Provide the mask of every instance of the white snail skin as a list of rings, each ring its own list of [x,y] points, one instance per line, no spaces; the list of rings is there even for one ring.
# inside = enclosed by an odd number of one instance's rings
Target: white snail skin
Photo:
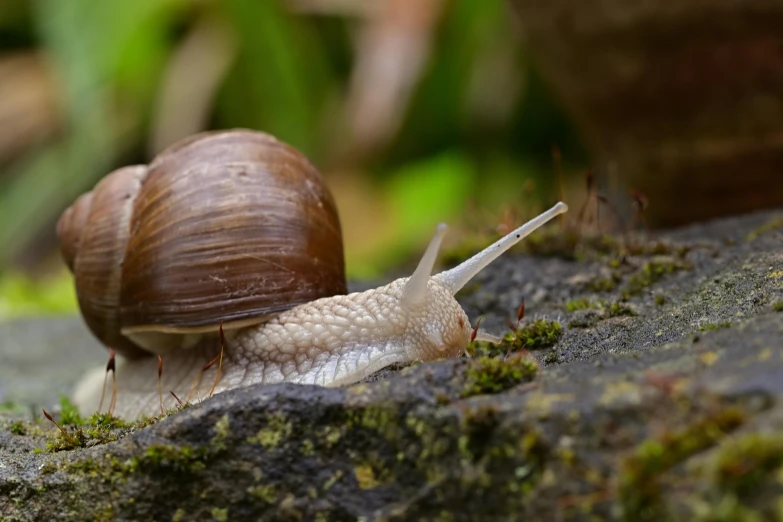
[[[469,319],[454,297],[455,293],[488,264],[528,234],[568,208],[564,203],[558,204],[453,269],[431,276],[438,250],[447,228],[441,224],[413,275],[368,291],[318,299],[283,312],[268,322],[226,332],[226,343],[220,379],[215,388],[214,393],[258,383],[269,384],[283,382],[335,386],[352,384],[391,364],[430,360],[461,355],[470,340],[472,329]],[[169,389],[183,399],[199,400],[207,397],[214,383],[217,364],[202,375],[203,366],[220,351],[213,340],[191,348],[165,354],[163,360],[162,388],[166,394],[164,404],[167,408],[176,405]],[[157,358],[129,359],[118,357],[116,371],[118,390],[115,415],[132,420],[142,414],[155,415],[161,411],[158,387]],[[98,408],[104,380],[104,368],[99,368],[89,373],[76,388],[75,401],[82,411],[94,411]],[[479,338],[496,339],[488,334],[480,333]]]

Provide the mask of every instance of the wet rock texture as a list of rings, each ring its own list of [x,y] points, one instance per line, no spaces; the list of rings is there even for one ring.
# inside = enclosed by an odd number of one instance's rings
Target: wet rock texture
[[[713,222],[642,240],[615,237],[567,242],[561,234],[531,248],[547,256],[510,255],[468,288],[462,300],[471,318],[484,313],[487,328],[500,330],[525,296],[528,322],[542,318],[561,322],[564,334],[554,346],[529,352],[540,363],[537,375],[510,372],[520,381],[497,387],[474,386],[479,360],[455,359],[385,371],[358,385],[337,390],[290,384],[247,388],[219,395],[148,425],[110,430],[109,443],[87,440],[82,448],[52,452],[45,445],[57,440],[58,432],[50,423],[3,417],[0,421],[0,519],[5,520],[574,520],[783,520],[783,214],[772,212]],[[507,364],[518,364],[518,354],[500,354]]]

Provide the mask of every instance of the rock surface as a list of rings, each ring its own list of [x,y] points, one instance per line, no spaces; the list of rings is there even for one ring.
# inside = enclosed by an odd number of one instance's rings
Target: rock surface
[[[97,432],[66,427],[79,449],[49,451],[46,444],[69,445],[50,423],[0,416],[0,520],[585,520],[782,520],[783,516],[783,224],[780,211],[728,219],[677,230],[653,239],[601,238],[568,243],[559,235],[531,247],[548,257],[505,256],[460,297],[470,317],[484,314],[486,328],[500,330],[525,296],[528,322],[541,318],[560,321],[564,333],[555,346],[530,352],[540,366],[534,378],[510,371],[512,382],[494,387],[501,374],[488,371],[489,367],[518,369],[520,358],[514,354],[494,360],[462,358],[383,371],[368,381],[342,390],[284,384],[226,392],[143,427],[110,427]],[[26,369],[26,380],[49,375]],[[41,393],[31,400],[45,401],[52,394]]]
[[[22,411],[40,411],[41,406],[49,407],[61,394],[68,393],[88,367],[104,365],[107,355],[79,317],[52,317],[43,319],[21,319],[0,323],[0,404],[11,405]]]

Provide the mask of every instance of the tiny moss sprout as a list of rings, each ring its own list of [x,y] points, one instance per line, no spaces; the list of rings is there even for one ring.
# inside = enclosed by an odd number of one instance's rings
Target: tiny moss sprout
[[[522,325],[515,330],[504,335],[500,344],[494,344],[482,341],[474,341],[469,344],[466,351],[468,355],[473,356],[488,355],[486,356],[501,355],[526,349],[534,350],[553,346],[563,334],[561,322],[538,319]]]
[[[634,274],[629,279],[623,291],[623,297],[628,298],[631,296],[638,296],[642,294],[646,288],[661,279],[664,275],[671,274],[677,271],[690,268],[690,265],[682,261],[665,258],[661,258],[646,263]]]
[[[719,323],[712,323],[703,325],[698,328],[700,332],[712,331],[725,328],[729,328],[732,324],[729,322],[723,322]]]
[[[521,383],[532,381],[537,372],[537,365],[522,354],[515,354],[507,358],[483,356],[470,361],[465,372],[466,381],[461,393],[462,397],[468,397],[476,395],[500,393]]]

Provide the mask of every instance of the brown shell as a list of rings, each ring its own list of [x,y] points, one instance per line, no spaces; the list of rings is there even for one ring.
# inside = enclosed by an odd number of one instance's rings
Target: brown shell
[[[122,263],[129,232],[129,225],[133,204],[147,170],[146,166],[133,166],[119,169],[104,177],[93,190],[81,196],[61,217],[57,228],[65,259],[75,276],[77,298],[84,319],[91,331],[106,345],[127,356],[138,356],[144,352],[120,333],[119,303]]]
[[[79,239],[75,265],[78,298],[84,314],[99,312],[110,318],[106,325],[87,324],[108,345],[117,338],[106,335],[106,326],[129,335],[148,332],[199,332],[216,330],[221,320],[227,327],[263,321],[266,317],[305,302],[346,292],[341,231],[335,204],[320,174],[300,152],[264,133],[245,130],[236,130],[198,134],[173,146],[156,157],[146,170],[126,221],[122,197],[107,198],[108,210],[98,211],[98,190],[124,168],[110,175],[96,187],[86,228]],[[84,254],[86,246],[96,246],[99,254],[107,258],[102,272],[117,271],[122,272],[115,315],[105,312],[113,286],[94,274],[101,269],[92,266],[92,254]],[[96,239],[106,233],[111,221],[116,239]],[[122,253],[120,259],[107,251],[115,246]],[[113,242],[128,239],[124,249]],[[100,229],[88,234],[93,225]],[[79,280],[87,274],[87,282]]]

